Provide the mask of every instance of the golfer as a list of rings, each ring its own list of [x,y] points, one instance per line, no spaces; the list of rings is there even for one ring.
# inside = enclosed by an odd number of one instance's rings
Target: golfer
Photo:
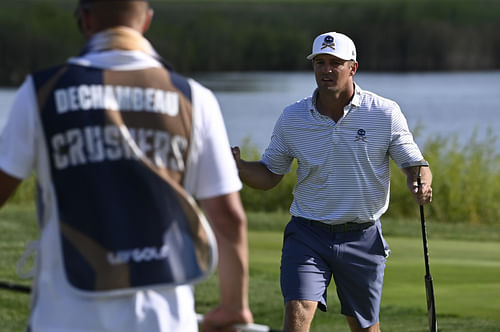
[[[314,38],[311,54],[306,57],[312,61],[317,86],[312,95],[285,108],[275,125],[271,140],[260,161],[243,161],[238,146],[232,149],[243,182],[254,188],[266,190],[276,186],[285,174],[289,172],[294,159],[298,161],[297,177],[290,209],[291,219],[285,228],[281,262],[281,286],[285,304],[284,331],[308,331],[316,309],[327,310],[327,289],[333,277],[343,313],[352,331],[379,331],[379,312],[385,264],[389,249],[382,235],[380,218],[388,208],[390,175],[389,158],[390,156],[406,175],[408,188],[419,204],[430,203],[432,196],[431,184],[432,176],[429,167],[422,167],[422,189],[417,187],[417,173],[420,166],[427,165],[408,128],[406,120],[397,103],[363,89],[353,81],[358,68],[355,45],[348,36],[335,32],[327,32]]]
[[[88,40],[80,54],[61,65],[30,74],[18,91],[4,129],[0,135],[0,207],[22,180],[36,173],[37,202],[40,232],[27,331],[46,332],[64,331],[175,332],[198,331],[192,283],[208,276],[215,266],[217,246],[219,250],[220,305],[205,315],[203,331],[233,330],[233,324],[253,322],[248,303],[248,270],[246,218],[238,193],[241,187],[218,104],[212,92],[190,79],[185,78],[167,67],[143,35],[151,23],[153,12],[146,0],[80,0],[76,13],[81,31]],[[197,198],[213,227],[213,233],[199,213],[186,191]]]

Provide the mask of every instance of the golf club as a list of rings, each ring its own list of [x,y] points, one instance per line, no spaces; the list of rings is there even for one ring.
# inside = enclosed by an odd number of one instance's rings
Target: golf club
[[[437,323],[435,307],[435,301],[433,284],[433,280],[432,276],[430,272],[429,259],[428,246],[426,226],[424,213],[424,209],[423,205],[419,205],[420,211],[422,233],[425,267],[426,272],[425,277],[425,283],[426,291],[427,307],[429,330],[431,332],[437,332]],[[421,165],[418,169],[417,180],[417,184],[420,191],[422,187],[421,176]]]
[[[0,289],[4,289],[8,290],[15,291],[23,293],[30,293],[31,291],[31,287],[29,286],[22,285],[16,284],[9,282],[4,281],[0,281]]]

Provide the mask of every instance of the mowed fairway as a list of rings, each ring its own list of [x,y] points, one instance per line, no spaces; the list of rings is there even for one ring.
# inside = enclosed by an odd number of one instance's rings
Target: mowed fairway
[[[474,242],[434,239],[430,236],[429,244],[431,271],[434,281],[439,331],[500,331],[500,243],[492,242]],[[381,321],[382,331],[427,331],[425,287],[424,280],[425,271],[423,257],[422,240],[418,238],[386,237],[392,251],[387,263],[382,306]],[[251,290],[251,299],[256,321],[280,327],[282,318],[282,303],[279,287],[279,265],[282,237],[280,232],[258,232],[250,232]],[[329,287],[329,310],[326,314],[318,311],[311,331],[349,331],[342,316],[338,314],[339,306],[335,291],[334,284]]]
[[[497,240],[469,241],[442,239],[454,235],[442,229],[438,232],[429,232],[429,244],[431,271],[434,278],[439,331],[462,332],[500,332],[500,244]],[[427,322],[424,277],[425,272],[421,237],[413,232],[418,230],[418,223],[411,226],[403,226],[402,234],[413,234],[409,236],[386,236],[392,251],[387,264],[381,316],[382,332],[427,332]],[[255,321],[277,328],[281,327],[283,305],[280,290],[279,273],[282,237],[282,231],[254,231],[249,232],[250,256],[250,300]],[[9,206],[0,210],[0,279],[25,284],[15,276],[15,267],[27,241],[36,238],[37,234],[33,207],[28,208]],[[22,331],[28,315],[29,296],[5,290],[0,290],[0,332]],[[343,317],[339,313],[339,305],[333,283],[329,289],[328,298],[329,312],[316,314],[311,331],[315,332],[324,331],[349,332]],[[197,312],[204,313],[217,304],[218,295],[216,276],[196,286]],[[387,232],[396,230],[400,226],[397,221],[386,225]],[[439,230],[441,226],[431,223],[432,230]],[[490,228],[490,233],[498,232],[498,227]],[[471,232],[478,232],[478,227],[471,227]],[[462,228],[452,227],[463,233]],[[433,236],[440,232],[439,239]],[[496,235],[488,238],[496,239]]]
[[[500,243],[486,242],[473,242],[446,240],[430,240],[430,268],[434,280],[437,314],[475,317],[487,319],[497,319],[500,327]],[[383,301],[384,305],[395,305],[409,307],[424,307],[425,302],[424,267],[422,243],[420,239],[398,238],[388,238],[393,252],[388,261],[386,271],[386,278]]]

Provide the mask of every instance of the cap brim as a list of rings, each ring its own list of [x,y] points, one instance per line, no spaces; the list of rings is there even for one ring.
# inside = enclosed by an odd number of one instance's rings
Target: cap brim
[[[318,52],[316,53],[312,53],[306,57],[306,59],[311,60],[318,55],[323,54],[330,55],[345,61],[357,61],[354,59],[348,59],[342,58],[337,55],[327,52]]]

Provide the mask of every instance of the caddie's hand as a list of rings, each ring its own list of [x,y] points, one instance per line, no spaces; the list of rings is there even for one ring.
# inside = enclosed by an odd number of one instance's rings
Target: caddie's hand
[[[202,323],[201,330],[204,332],[235,332],[237,331],[234,326],[236,324],[246,324],[253,323],[253,317],[251,311],[247,309],[236,310],[232,308],[230,309],[220,306],[205,315]]]

